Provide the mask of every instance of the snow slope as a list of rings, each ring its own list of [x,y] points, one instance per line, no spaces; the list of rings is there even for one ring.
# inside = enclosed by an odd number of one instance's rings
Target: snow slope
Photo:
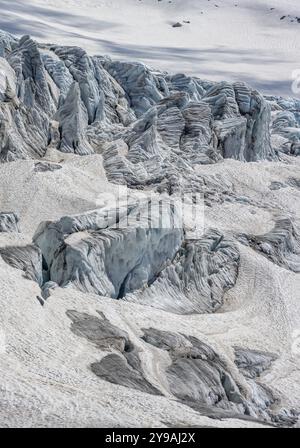
[[[182,75],[172,76],[153,71],[136,62],[126,63],[88,55],[83,49],[40,44],[28,37],[17,40],[1,31],[0,133],[0,427],[16,427],[223,426],[299,426],[300,396],[300,230],[299,225],[300,207],[300,101],[264,96],[242,83],[212,83]],[[187,223],[178,227],[176,207],[163,207],[186,192],[195,204],[198,192],[203,196],[204,228],[191,235],[192,212]],[[143,210],[149,210],[149,198],[161,194],[162,206],[155,209],[173,218],[174,226],[155,225],[145,229]],[[114,225],[112,196],[120,187],[128,186],[130,206],[124,210],[119,201],[118,224],[129,218],[129,226]],[[135,210],[139,219],[130,221]]]
[[[182,72],[213,80],[238,80],[247,82],[267,93],[291,95],[292,72],[300,67],[298,63],[300,48],[299,32],[300,24],[293,17],[300,16],[299,0],[284,1],[278,0],[160,0],[66,0],[62,2],[55,0],[0,0],[1,15],[0,28],[17,35],[30,34],[41,41],[81,46],[91,54],[109,54],[115,58],[140,60],[159,69],[171,72]],[[180,28],[171,27],[177,21],[191,21]],[[284,20],[280,20],[283,16],[287,16]]]

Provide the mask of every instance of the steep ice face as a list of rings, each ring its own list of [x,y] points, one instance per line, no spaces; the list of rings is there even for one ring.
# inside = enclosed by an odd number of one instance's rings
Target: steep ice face
[[[4,248],[0,248],[0,257],[7,263],[14,268],[18,269],[24,272],[25,278],[35,281],[42,287],[44,281],[43,276],[42,260],[42,256],[41,252],[38,247],[32,244],[33,245],[21,246],[18,247],[14,246],[9,246]]]
[[[199,239],[184,240],[184,230],[175,210],[166,202],[161,205],[167,208],[169,215],[163,217],[172,223],[166,228],[143,226],[140,216],[145,212],[145,206],[138,209],[139,220],[135,222],[132,220],[135,210],[120,219],[117,224],[107,225],[104,210],[83,215],[63,218],[59,221],[42,223],[32,241],[41,249],[47,268],[44,277],[62,287],[73,285],[80,290],[145,305],[180,314],[209,313],[217,311],[223,304],[224,293],[235,285],[239,264],[239,252],[234,243],[215,230],[210,230]]]
[[[12,49],[7,51],[5,57],[10,66],[13,70],[14,76],[5,75],[6,81],[5,99],[1,103],[0,113],[1,117],[1,144],[0,157],[1,161],[11,161],[24,158],[43,156],[47,148],[50,117],[55,113],[55,103],[51,95],[47,77],[47,73],[41,59],[37,44],[25,35],[19,42],[13,42]],[[13,82],[8,81],[13,77]]]
[[[71,85],[63,104],[58,109],[54,117],[58,123],[61,139],[59,146],[60,151],[65,152],[69,152],[81,155],[86,155],[93,152],[92,148],[85,138],[85,133],[88,123],[88,117],[85,109],[80,97],[80,92],[79,85],[75,82]]]
[[[102,59],[102,65],[123,88],[129,100],[131,106],[138,117],[142,116],[150,107],[156,104],[165,97],[169,95],[169,89],[163,75],[151,73],[151,70],[141,63],[114,62],[109,59]]]
[[[234,243],[218,232],[210,229],[198,240],[185,241],[171,264],[161,271],[155,282],[147,289],[126,295],[123,299],[131,302],[139,303],[180,314],[209,313],[216,312],[223,304],[224,293],[235,285],[239,264],[239,253]]]

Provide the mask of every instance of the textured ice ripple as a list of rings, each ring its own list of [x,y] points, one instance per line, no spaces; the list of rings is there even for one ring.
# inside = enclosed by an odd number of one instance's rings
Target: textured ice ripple
[[[269,232],[263,235],[247,235],[243,234],[238,236],[238,239],[243,243],[251,247],[277,265],[295,272],[300,272],[300,236],[298,228],[290,218],[284,218],[276,221],[274,228]]]
[[[171,263],[159,273],[156,280],[148,288],[126,295],[123,299],[130,302],[139,303],[180,314],[207,313],[215,312],[223,305],[224,295],[226,291],[234,286],[238,275],[239,259],[239,252],[233,241],[228,239],[221,233],[212,229],[206,232],[201,239],[185,241]]]
[[[243,162],[271,161],[276,162],[300,154],[300,101],[275,97],[265,97],[244,83],[210,82],[180,74],[172,75],[156,72],[142,64],[114,61],[106,57],[91,57],[82,48],[39,44],[27,36],[18,39],[0,32],[0,163],[9,163],[24,159],[33,159],[36,176],[42,183],[45,176],[55,180],[64,170],[64,157],[57,163],[51,162],[44,156],[53,149],[78,156],[101,154],[107,178],[112,183],[126,185],[132,189],[163,193],[167,203],[174,194],[203,192],[205,205],[221,204],[225,201],[255,206],[255,201],[236,193],[233,183],[219,175],[197,170],[200,165],[218,164],[228,157]],[[0,212],[0,232],[14,241],[0,247],[0,258],[11,267],[20,271],[26,279],[37,282],[41,288],[40,304],[44,305],[56,287],[72,287],[81,291],[143,305],[151,313],[150,307],[177,314],[212,313],[222,309],[226,291],[235,286],[239,273],[240,255],[236,241],[225,232],[209,228],[195,240],[187,240],[184,228],[178,225],[176,211],[169,206],[169,217],[175,226],[166,229],[146,227],[136,223],[130,226],[123,225],[131,214],[139,213],[140,208],[133,202],[129,208],[119,210],[116,227],[114,209],[99,209],[36,224],[37,230],[31,244],[17,243],[19,235],[18,216],[14,210]],[[99,317],[71,309],[67,312],[73,334],[88,341],[99,351],[99,358],[86,367],[103,381],[153,395],[168,394],[201,414],[216,418],[231,417],[263,420],[281,425],[293,424],[298,417],[295,411],[281,408],[275,392],[264,384],[262,376],[276,361],[276,355],[242,347],[235,347],[235,364],[224,361],[220,353],[195,337],[148,328],[141,339],[133,343],[128,333],[113,325],[100,313]],[[300,272],[300,241],[297,223],[285,216],[277,220],[273,229],[261,235],[239,233],[236,238],[279,266],[294,272]],[[163,378],[145,372],[142,351],[144,346],[158,355],[158,367]],[[299,188],[299,179],[291,177],[284,181],[272,182],[269,189]],[[239,379],[248,385],[248,392],[242,388]]]

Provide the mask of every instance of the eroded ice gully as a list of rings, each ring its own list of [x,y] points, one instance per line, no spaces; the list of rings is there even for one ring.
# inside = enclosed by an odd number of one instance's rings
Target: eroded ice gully
[[[5,416],[0,409],[0,424],[19,425],[30,415],[44,426],[54,426],[57,422],[55,415],[61,415],[62,426],[84,425],[92,418],[95,426],[121,424],[180,424],[181,408],[185,406],[186,424],[203,424],[213,417],[214,425],[297,425],[299,397],[294,391],[299,373],[299,357],[296,349],[299,320],[298,292],[300,259],[299,196],[300,101],[264,96],[243,83],[215,83],[179,74],[171,75],[156,72],[139,63],[118,62],[105,57],[91,57],[81,48],[39,44],[26,35],[19,40],[0,32],[0,276],[3,287],[0,294],[2,311],[1,328],[5,336],[3,369],[10,365],[22,366],[24,385],[16,395],[17,371],[3,371],[4,385],[0,393],[9,405]],[[204,201],[204,222],[200,232],[191,237],[191,218],[185,226],[173,201],[188,195],[193,204],[198,193]],[[58,409],[39,415],[36,404],[47,392]],[[74,382],[77,386],[77,398],[82,410],[71,414],[68,389]],[[113,208],[108,195],[118,195],[120,185],[129,200],[124,207],[125,195],[118,198],[118,207]],[[153,196],[157,202],[154,214],[156,225],[149,225],[146,211],[153,205]],[[143,406],[141,395],[151,394],[149,409]],[[169,226],[158,225],[162,207]],[[115,410],[112,416],[100,402],[104,399]],[[53,388],[53,377],[63,385],[59,392]],[[22,415],[13,413],[20,399],[22,403]],[[45,359],[46,352],[52,352],[52,358]],[[131,409],[132,396],[135,400],[135,410]]]

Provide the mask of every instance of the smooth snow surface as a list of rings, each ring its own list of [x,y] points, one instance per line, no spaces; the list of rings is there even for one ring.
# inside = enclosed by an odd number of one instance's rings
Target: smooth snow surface
[[[158,69],[189,74],[212,80],[244,81],[266,93],[291,96],[292,72],[299,69],[300,42],[299,38],[300,26],[296,18],[300,16],[299,0],[261,0],[160,0],[66,0],[62,2],[58,0],[0,0],[0,28],[19,36],[28,34],[44,42],[81,46],[91,54],[108,54],[118,59],[139,60]],[[184,26],[175,28],[171,26],[180,21]]]

